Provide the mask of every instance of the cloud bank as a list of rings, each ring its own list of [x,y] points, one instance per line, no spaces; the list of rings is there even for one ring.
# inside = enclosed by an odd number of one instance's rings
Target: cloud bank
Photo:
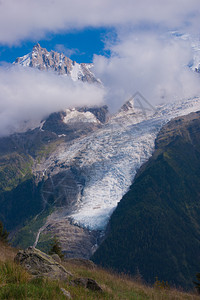
[[[53,112],[59,111],[66,108],[83,105],[98,105],[103,104],[104,90],[94,85],[80,82],[74,82],[69,78],[64,77],[48,72],[42,72],[36,69],[19,67],[15,66],[8,69],[1,67],[0,70],[0,136],[7,135],[20,129],[21,124],[27,121],[30,122],[38,122]]]
[[[82,29],[88,26],[98,27],[103,26],[111,26],[117,28],[125,26],[131,27],[135,26],[150,27],[148,26],[161,27],[169,29],[199,30],[200,5],[198,0],[144,0],[136,1],[138,0],[84,0],[33,0],[0,0],[0,43],[10,45],[15,44],[25,39],[40,39],[50,32],[68,31],[72,29]]]
[[[200,94],[200,81],[199,74],[194,73],[187,65],[193,60],[193,54],[190,43],[181,39],[159,36],[149,33],[141,33],[137,35],[133,34],[121,37],[118,42],[108,46],[112,54],[110,58],[102,56],[94,56],[95,71],[97,75],[104,83],[107,89],[106,101],[114,110],[118,109],[123,103],[126,98],[128,98],[137,91],[141,92],[153,105],[170,101],[174,101],[183,98],[188,98],[196,96]]]
[[[166,101],[171,101],[182,98],[187,98],[199,95],[200,91],[199,76],[190,70],[188,66],[192,59],[191,45],[186,41],[167,36],[166,32],[170,30],[177,30],[185,32],[199,33],[199,25],[200,9],[199,0],[142,0],[138,1],[134,0],[84,0],[17,0],[0,0],[0,44],[12,46],[25,40],[40,39],[44,37],[49,33],[57,33],[71,31],[75,29],[83,29],[89,26],[94,27],[114,27],[117,34],[117,43],[107,40],[106,47],[111,53],[111,57],[95,56],[94,61],[96,74],[105,84],[107,93],[97,87],[79,82],[74,84],[71,80],[48,73],[44,73],[31,69],[18,69],[12,68],[6,71],[0,67],[0,134],[7,134],[20,126],[20,122],[28,120],[39,120],[50,113],[70,106],[100,104],[104,98],[113,111],[117,110],[127,98],[137,91],[141,92],[151,103],[155,104]],[[61,45],[57,45],[57,49],[70,53],[69,49],[63,49]],[[78,51],[76,48],[71,51]]]

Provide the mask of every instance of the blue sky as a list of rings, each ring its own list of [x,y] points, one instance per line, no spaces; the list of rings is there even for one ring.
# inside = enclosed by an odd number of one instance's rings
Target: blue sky
[[[4,46],[0,45],[0,61],[5,62],[12,63],[16,58],[24,55],[32,51],[33,46],[38,42],[39,42],[41,46],[47,49],[48,51],[53,50],[60,52],[64,52],[64,54],[79,63],[83,62],[87,63],[91,63],[93,60],[93,54],[99,55],[110,56],[110,51],[104,49],[104,43],[107,38],[112,35],[112,39],[115,35],[115,31],[114,28],[107,28],[103,27],[97,28],[90,27],[85,29],[79,30],[73,30],[69,33],[53,34],[48,34],[43,39],[27,41],[23,41],[17,46],[10,46],[6,45]]]
[[[11,62],[17,57],[25,54],[31,51],[32,47],[38,42],[48,50],[57,50],[61,49],[70,55],[72,59],[78,62],[92,62],[94,54],[106,56],[110,54],[110,50],[104,51],[104,40],[106,35],[108,40],[108,34],[113,37],[114,32],[119,39],[132,33],[137,31],[146,32],[164,32],[168,30],[178,30],[184,32],[199,33],[199,22],[200,8],[198,0],[150,0],[143,0],[139,1],[133,0],[84,0],[56,0],[0,0],[0,61]]]

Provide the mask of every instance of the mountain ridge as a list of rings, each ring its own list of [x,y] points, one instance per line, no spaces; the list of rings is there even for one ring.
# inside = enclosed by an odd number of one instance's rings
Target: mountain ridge
[[[62,53],[57,52],[52,50],[48,53],[47,49],[41,47],[38,42],[33,48],[31,52],[27,54],[22,57],[18,57],[13,64],[16,65],[20,65],[24,67],[29,67],[36,68],[42,71],[52,71],[57,73],[57,74],[70,77],[74,81],[81,80],[81,81],[90,83],[101,84],[101,81],[95,77],[91,70],[94,64],[90,63],[80,63],[80,64],[75,61],[73,61]]]

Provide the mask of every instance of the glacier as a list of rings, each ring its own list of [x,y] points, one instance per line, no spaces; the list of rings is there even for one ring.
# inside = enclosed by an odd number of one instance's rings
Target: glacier
[[[126,111],[121,111],[111,117],[108,122],[99,129],[89,135],[76,140],[70,144],[64,144],[60,145],[55,154],[46,162],[47,168],[51,166],[53,161],[59,161],[60,164],[64,164],[69,167],[73,166],[79,171],[85,183],[77,203],[72,207],[71,211],[67,210],[66,215],[63,208],[62,213],[57,215],[57,219],[70,219],[73,224],[92,230],[104,231],[106,226],[113,211],[123,196],[128,190],[133,181],[138,169],[150,158],[154,149],[156,136],[164,124],[176,117],[200,110],[200,98],[196,97],[191,99],[183,99],[177,102],[160,105],[153,110],[144,115],[142,111],[133,107]]]

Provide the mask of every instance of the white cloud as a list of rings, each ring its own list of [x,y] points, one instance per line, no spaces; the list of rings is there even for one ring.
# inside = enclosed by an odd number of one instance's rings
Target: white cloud
[[[125,1],[117,0],[72,0],[16,0],[0,0],[0,43],[11,45],[25,39],[40,38],[49,32],[56,32],[68,30],[75,28],[81,29],[87,26],[113,26],[117,28],[124,26],[133,26],[144,25],[148,26],[151,25],[164,27],[169,29],[174,28],[180,29],[181,28],[191,28],[199,30],[200,5],[198,0],[145,0],[123,0]]]
[[[6,135],[20,128],[21,123],[27,121],[39,121],[53,112],[62,110],[62,109],[76,106],[87,105],[99,105],[103,103],[104,90],[94,85],[80,82],[74,82],[69,78],[58,76],[49,72],[41,72],[41,71],[29,68],[17,67],[12,67],[8,69],[1,67],[0,70],[0,135]]]
[[[81,55],[83,53],[80,53],[79,49],[75,48],[70,48],[72,49],[67,48],[62,44],[56,44],[55,47],[55,51],[60,52],[58,53],[63,53],[65,56],[70,57],[73,55],[77,54]]]
[[[193,55],[190,44],[186,41],[180,40],[175,38],[161,37],[148,33],[149,34],[132,35],[122,37],[116,44],[110,45],[111,55],[110,59],[102,56],[94,56],[95,71],[97,75],[104,83],[108,91],[106,96],[108,104],[114,109],[119,108],[123,103],[125,99],[129,97],[137,91],[141,92],[152,104],[156,104],[167,101],[171,101],[183,98],[187,98],[195,96],[200,93],[200,80],[199,75],[190,70],[187,65],[191,60]]]
[[[96,73],[106,85],[107,93],[106,98],[108,103],[113,109],[117,109],[126,98],[136,91],[140,91],[148,99],[153,103],[172,100],[177,98],[194,96],[199,92],[199,77],[186,66],[192,58],[190,46],[184,41],[161,37],[161,33],[170,30],[175,30],[198,32],[199,28],[200,7],[199,0],[139,0],[95,0],[72,0],[0,0],[0,44],[14,45],[25,39],[39,39],[49,33],[55,33],[67,31],[74,29],[82,29],[88,26],[98,27],[103,26],[111,26],[115,28],[118,35],[118,42],[113,44],[109,41],[106,46],[111,52],[111,57],[95,56],[94,60]],[[103,91],[94,86],[80,83],[75,85],[69,80],[65,80],[52,74],[31,70],[23,70],[11,69],[7,71],[1,68],[0,73],[0,123],[1,133],[9,131],[8,126],[18,126],[19,122],[24,120],[24,116],[29,119],[38,118],[65,107],[65,103],[69,106],[92,104],[95,98],[95,104],[100,103],[103,97]],[[152,34],[153,30],[158,35]]]

